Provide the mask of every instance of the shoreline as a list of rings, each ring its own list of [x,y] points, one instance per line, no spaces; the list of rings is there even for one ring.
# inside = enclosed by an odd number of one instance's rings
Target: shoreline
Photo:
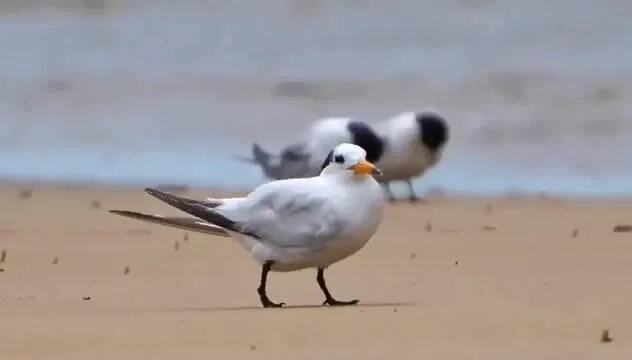
[[[258,184],[251,187],[241,186],[236,187],[212,185],[206,186],[192,185],[175,182],[171,183],[167,182],[129,183],[115,183],[83,181],[44,181],[0,178],[0,191],[13,189],[17,191],[22,190],[48,189],[65,190],[78,190],[83,191],[87,190],[100,192],[119,191],[128,192],[137,191],[142,194],[144,188],[151,187],[164,191],[183,194],[188,193],[206,193],[218,196],[245,195],[264,182]],[[441,200],[445,199],[458,200],[524,200],[555,199],[571,201],[632,201],[632,193],[613,193],[599,194],[595,193],[581,194],[569,194],[552,192],[532,191],[517,191],[513,190],[483,193],[445,190],[439,187],[433,187],[417,193],[425,199]],[[404,203],[408,200],[403,197],[395,203]]]

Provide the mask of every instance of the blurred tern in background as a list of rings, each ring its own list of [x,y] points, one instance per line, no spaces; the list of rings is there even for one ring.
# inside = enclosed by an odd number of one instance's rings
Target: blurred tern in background
[[[170,226],[223,236],[233,236],[262,266],[261,277],[258,292],[263,307],[279,307],[285,304],[272,302],[268,297],[266,289],[268,271],[284,272],[317,267],[317,282],[326,297],[323,305],[355,305],[359,300],[339,301],[333,298],[325,283],[324,270],[333,264],[353,254],[362,248],[375,233],[381,221],[384,202],[383,192],[373,176],[381,174],[375,166],[366,160],[366,151],[354,144],[340,144],[327,155],[319,176],[314,177],[274,181],[260,186],[246,197],[203,201],[187,199],[152,189],[145,189],[149,194],[197,218],[166,217],[157,215],[148,215],[129,211],[111,210],[116,214]]]
[[[242,160],[259,165],[267,177],[271,179],[277,179],[302,178],[315,176],[320,173],[323,161],[331,150],[338,145],[344,143],[350,143],[362,147],[367,153],[366,160],[372,162],[377,161],[383,152],[383,143],[374,131],[365,123],[347,118],[325,118],[317,120],[309,129],[301,141],[290,145],[284,148],[279,155],[274,155],[266,151],[255,143],[252,148],[252,158],[241,158]]]
[[[449,128],[444,118],[435,111],[423,111],[421,112],[406,112],[377,124],[375,128],[384,144],[384,151],[376,165],[384,171],[385,175],[380,180],[388,194],[390,200],[395,200],[388,184],[394,181],[405,181],[409,189],[409,198],[412,202],[418,200],[412,184],[412,179],[422,175],[439,161],[446,143],[449,139]]]
[[[367,159],[386,171],[386,176],[379,179],[392,202],[395,200],[389,185],[392,181],[406,181],[409,189],[409,200],[414,201],[418,200],[412,185],[412,178],[422,175],[440,160],[443,149],[449,138],[449,128],[444,118],[435,111],[423,111],[421,112],[405,112],[378,124],[373,128],[365,123],[347,118],[326,118],[317,121],[306,134],[304,141],[290,145],[284,148],[279,155],[274,155],[264,150],[257,144],[253,145],[252,158],[239,157],[241,160],[259,165],[268,178],[275,179],[300,178],[314,176],[320,171],[319,166],[329,150],[340,143],[348,142],[353,143],[365,149],[367,153]]]

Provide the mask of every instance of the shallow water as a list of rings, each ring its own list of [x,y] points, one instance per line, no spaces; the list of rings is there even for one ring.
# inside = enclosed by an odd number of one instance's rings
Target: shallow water
[[[428,1],[269,1],[258,3],[242,1],[129,1],[66,1],[47,1],[47,8],[8,1],[0,3],[0,120],[0,178],[145,184],[163,182],[242,188],[263,182],[258,170],[230,159],[231,154],[247,154],[251,142],[257,141],[274,150],[291,140],[316,117],[348,115],[374,122],[404,110],[432,107],[446,114],[454,133],[441,164],[416,185],[420,188],[438,187],[455,191],[482,193],[514,191],[584,194],[632,193],[632,49],[630,45],[632,6],[624,1],[507,1],[469,0],[434,2]]]

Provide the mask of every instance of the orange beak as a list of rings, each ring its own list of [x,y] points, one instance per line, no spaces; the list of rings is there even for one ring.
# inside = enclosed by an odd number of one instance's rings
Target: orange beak
[[[365,160],[362,160],[355,165],[351,167],[355,174],[362,175],[370,174],[375,176],[376,175],[382,175],[382,172],[371,163]]]

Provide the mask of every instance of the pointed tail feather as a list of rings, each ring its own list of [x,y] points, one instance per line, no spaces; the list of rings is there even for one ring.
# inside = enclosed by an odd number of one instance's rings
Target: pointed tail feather
[[[216,206],[210,206],[204,202],[179,197],[171,194],[165,193],[155,189],[148,188],[144,190],[149,194],[183,211],[217,226],[255,238],[260,238],[257,234],[247,231],[242,224],[232,221],[213,209]]]
[[[176,217],[167,217],[159,215],[152,215],[123,210],[110,210],[110,213],[139,220],[171,227],[207,234],[227,237],[231,236],[226,232],[226,230],[220,227],[194,218]]]
[[[232,155],[231,157],[236,160],[245,163],[258,165],[258,162],[253,158],[241,155]]]
[[[279,156],[270,153],[266,151],[258,144],[254,143],[252,147],[252,157],[241,155],[232,155],[231,157],[236,160],[241,162],[253,164],[257,164],[261,166],[267,166],[272,158],[276,158]]]
[[[254,160],[262,166],[267,166],[269,162],[271,157],[272,157],[270,153],[264,150],[263,149],[259,144],[255,143],[254,143],[252,147],[252,152]]]

